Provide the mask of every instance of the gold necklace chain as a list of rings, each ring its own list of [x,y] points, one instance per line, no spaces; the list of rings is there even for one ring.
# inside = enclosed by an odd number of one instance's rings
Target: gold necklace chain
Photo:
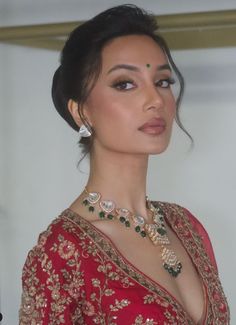
[[[152,203],[151,203],[146,196],[146,202],[147,208],[152,214],[153,223],[149,224],[145,220],[141,215],[136,215],[132,213],[126,208],[117,208],[115,203],[111,200],[102,200],[101,194],[98,192],[89,192],[85,186],[84,192],[86,193],[86,196],[82,203],[86,206],[92,214],[95,210],[95,206],[99,205],[99,210],[98,215],[100,219],[109,220],[119,220],[125,227],[130,228],[132,222],[135,232],[138,233],[141,237],[145,238],[145,237],[149,238],[154,245],[161,245],[161,257],[163,266],[168,273],[174,277],[176,277],[180,274],[182,269],[182,265],[178,258],[173,250],[167,247],[170,243],[165,225],[164,217],[164,213],[160,207],[154,207]]]

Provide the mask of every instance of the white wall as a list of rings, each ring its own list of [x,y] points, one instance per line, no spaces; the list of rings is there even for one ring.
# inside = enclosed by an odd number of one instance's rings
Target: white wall
[[[81,173],[75,168],[80,155],[77,145],[77,136],[57,114],[51,102],[50,95],[51,77],[58,64],[58,53],[41,50],[36,50],[0,44],[0,223],[0,272],[1,310],[4,316],[3,325],[16,325],[20,298],[20,279],[22,267],[28,250],[35,244],[38,235],[58,213],[68,206],[85,185],[87,168],[86,161],[81,166],[85,173]],[[173,54],[187,81],[186,95],[182,107],[182,120],[194,138],[196,147],[188,153],[189,140],[176,128],[173,135],[173,140],[166,154],[151,158],[149,176],[149,197],[156,199],[178,202],[189,208],[205,225],[211,237],[215,250],[222,282],[232,310],[232,323],[236,325],[236,317],[233,312],[236,308],[235,296],[236,292],[235,278],[236,270],[236,258],[234,252],[236,245],[236,221],[234,215],[234,200],[236,196],[236,176],[235,172],[236,158],[235,142],[236,136],[236,97],[235,69],[236,48],[227,49],[179,51]],[[23,23],[23,11],[18,1],[17,8],[20,15],[13,14],[15,8],[9,6],[13,2],[2,1],[10,22]],[[39,22],[39,17],[43,22],[43,6],[39,15],[32,15],[35,1],[28,2],[28,11],[33,10],[24,23]],[[65,19],[75,19],[73,7],[76,1],[70,1],[72,5],[65,13]],[[160,7],[165,9],[162,1],[150,1],[151,10],[155,9],[154,3],[161,3]],[[170,10],[170,1],[165,1],[166,11]],[[108,2],[103,1],[100,8],[108,7]],[[50,2],[49,9],[44,11],[49,13],[55,0]],[[121,3],[123,1],[110,1],[109,5]],[[86,7],[86,19],[90,14],[90,9]],[[64,12],[55,15],[62,20]],[[187,1],[194,6],[195,1]],[[231,5],[233,0],[224,3]],[[6,14],[3,23],[7,24]],[[140,0],[132,3],[142,4]],[[215,1],[216,6],[221,2]]]
[[[44,23],[61,21],[87,19],[101,11],[113,6],[126,3],[132,3],[151,11],[159,15],[171,13],[175,13],[194,12],[235,9],[236,5],[235,0],[196,0],[134,0],[130,1],[126,0],[69,0],[65,1],[61,0],[42,0],[38,1],[32,0],[0,0],[0,25],[18,25]]]

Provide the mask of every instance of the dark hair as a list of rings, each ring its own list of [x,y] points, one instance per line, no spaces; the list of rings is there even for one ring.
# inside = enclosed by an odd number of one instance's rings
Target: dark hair
[[[77,102],[79,106],[85,103],[99,75],[101,68],[101,54],[104,47],[108,42],[117,37],[129,35],[146,35],[150,37],[159,45],[166,55],[180,83],[180,89],[176,103],[177,108],[176,121],[180,128],[192,139],[181,123],[179,116],[179,106],[183,95],[184,85],[184,80],[180,72],[173,61],[170,51],[164,39],[157,33],[158,27],[155,16],[134,5],[121,5],[106,10],[74,29],[66,42],[61,54],[61,64],[54,74],[52,88],[52,96],[55,107],[59,113],[69,124],[74,129],[78,132],[79,128],[73,119],[67,107],[70,98]],[[90,151],[92,143],[92,137],[87,138],[81,138],[79,142],[85,155]],[[82,112],[78,111],[82,120],[83,120]]]

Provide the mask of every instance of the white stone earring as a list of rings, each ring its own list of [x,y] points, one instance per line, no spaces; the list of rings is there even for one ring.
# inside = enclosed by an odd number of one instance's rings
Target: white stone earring
[[[89,127],[86,127],[83,123],[80,127],[79,131],[79,135],[82,137],[90,137],[92,133],[91,132],[88,128]]]

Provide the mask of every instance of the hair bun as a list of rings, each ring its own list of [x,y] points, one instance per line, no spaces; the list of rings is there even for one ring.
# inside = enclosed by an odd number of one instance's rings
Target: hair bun
[[[62,118],[66,120],[66,121],[75,131],[79,131],[79,127],[75,122],[68,109],[68,100],[69,100],[64,94],[62,83],[61,72],[62,70],[60,65],[57,70],[55,72],[53,77],[52,86],[51,92],[54,105],[56,109]]]

